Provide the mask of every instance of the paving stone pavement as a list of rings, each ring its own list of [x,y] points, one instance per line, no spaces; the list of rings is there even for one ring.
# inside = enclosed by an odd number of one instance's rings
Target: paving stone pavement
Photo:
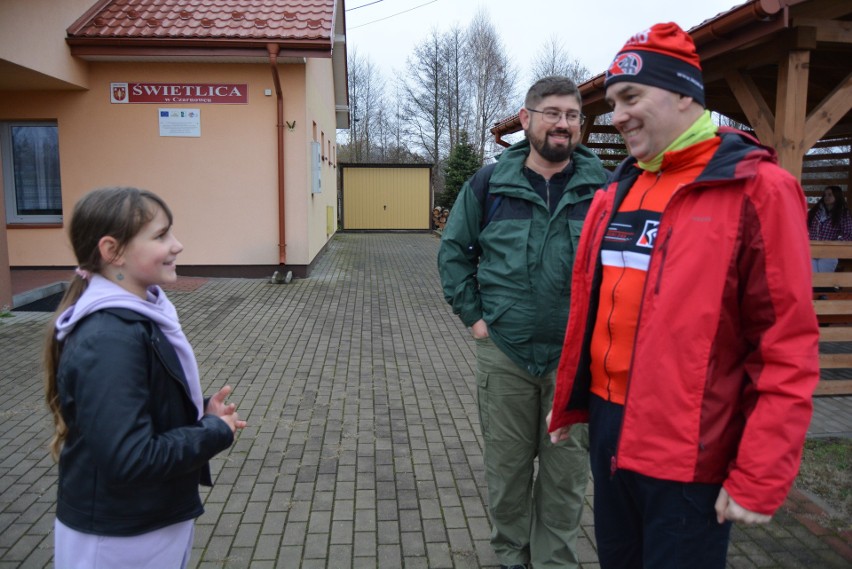
[[[496,568],[497,562],[491,551],[473,368],[473,342],[442,299],[435,266],[438,241],[434,234],[340,234],[334,236],[309,277],[284,286],[250,279],[210,279],[200,286],[169,292],[196,352],[206,393],[227,383],[235,387],[231,399],[249,423],[231,449],[213,460],[214,489],[202,490],[206,511],[197,521],[191,568]],[[51,568],[56,468],[46,451],[51,425],[42,400],[41,345],[48,313],[18,312],[0,320],[0,418],[0,568]],[[782,510],[768,527],[734,528],[728,567],[849,568],[852,557],[844,558],[823,534]],[[850,398],[839,397],[819,404],[811,434],[839,433],[849,437]],[[582,569],[597,568],[589,489],[579,548]],[[819,414],[826,419],[845,417],[825,428]]]

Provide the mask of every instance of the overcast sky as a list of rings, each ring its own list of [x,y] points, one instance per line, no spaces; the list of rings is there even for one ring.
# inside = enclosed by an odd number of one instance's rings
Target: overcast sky
[[[541,50],[542,46],[552,35],[557,34],[562,38],[571,58],[579,60],[594,75],[604,71],[616,53],[630,36],[659,22],[674,21],[686,30],[745,2],[733,0],[384,0],[346,0],[347,50],[356,50],[360,57],[368,57],[387,80],[404,70],[407,58],[412,54],[415,46],[424,41],[433,27],[444,33],[456,24],[465,29],[479,8],[484,9],[504,42],[505,49],[521,73],[522,91],[526,90],[525,63],[531,62]]]

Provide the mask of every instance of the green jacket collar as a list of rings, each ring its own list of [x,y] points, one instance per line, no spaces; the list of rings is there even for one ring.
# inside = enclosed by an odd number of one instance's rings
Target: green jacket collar
[[[506,149],[500,156],[496,167],[491,178],[491,192],[495,194],[501,194],[520,197],[529,197],[529,192],[535,193],[523,174],[524,163],[530,152],[529,140],[525,139]],[[574,171],[562,199],[574,189],[584,186],[594,186],[594,189],[603,187],[607,179],[606,172],[603,168],[600,160],[593,152],[583,145],[578,145],[572,154],[572,160],[574,164]]]

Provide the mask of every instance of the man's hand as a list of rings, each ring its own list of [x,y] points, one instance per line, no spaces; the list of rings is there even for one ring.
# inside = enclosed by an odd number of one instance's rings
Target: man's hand
[[[717,521],[720,525],[726,521],[738,522],[748,524],[757,524],[768,523],[772,518],[772,516],[750,511],[737,504],[729,495],[726,490],[722,488],[715,504],[715,508],[717,515]]]
[[[471,333],[474,339],[481,339],[485,338],[489,336],[487,325],[483,319],[480,319],[471,326]]]
[[[556,443],[569,439],[571,426],[566,427],[562,427],[550,433],[550,439],[552,444],[558,444]],[[552,411],[549,411],[546,417],[546,424],[549,430],[550,422],[551,424]]]

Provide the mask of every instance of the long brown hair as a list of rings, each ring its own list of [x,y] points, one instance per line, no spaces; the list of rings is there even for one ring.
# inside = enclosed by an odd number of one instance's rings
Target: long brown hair
[[[173,218],[171,211],[162,199],[151,192],[130,187],[113,187],[94,190],[85,195],[74,207],[69,228],[69,237],[80,271],[84,274],[100,274],[106,260],[101,257],[99,243],[102,237],[112,236],[118,244],[116,256],[120,254],[137,233],[156,216],[157,206],[163,209],[171,225]],[[67,426],[63,418],[56,380],[62,345],[55,337],[55,325],[60,314],[77,302],[88,286],[88,280],[78,273],[72,278],[46,331],[45,347],[43,356],[45,373],[45,396],[47,405],[53,416],[55,428],[49,446],[52,457],[57,461],[63,444],[67,436]]]
[[[848,208],[841,186],[833,185],[825,188],[823,195],[815,205],[811,207],[808,213],[808,225],[809,227],[818,212],[823,206],[825,193],[827,191],[831,191],[834,197],[835,202],[830,212],[826,211],[830,216],[831,224],[836,228],[840,229],[842,220]]]

